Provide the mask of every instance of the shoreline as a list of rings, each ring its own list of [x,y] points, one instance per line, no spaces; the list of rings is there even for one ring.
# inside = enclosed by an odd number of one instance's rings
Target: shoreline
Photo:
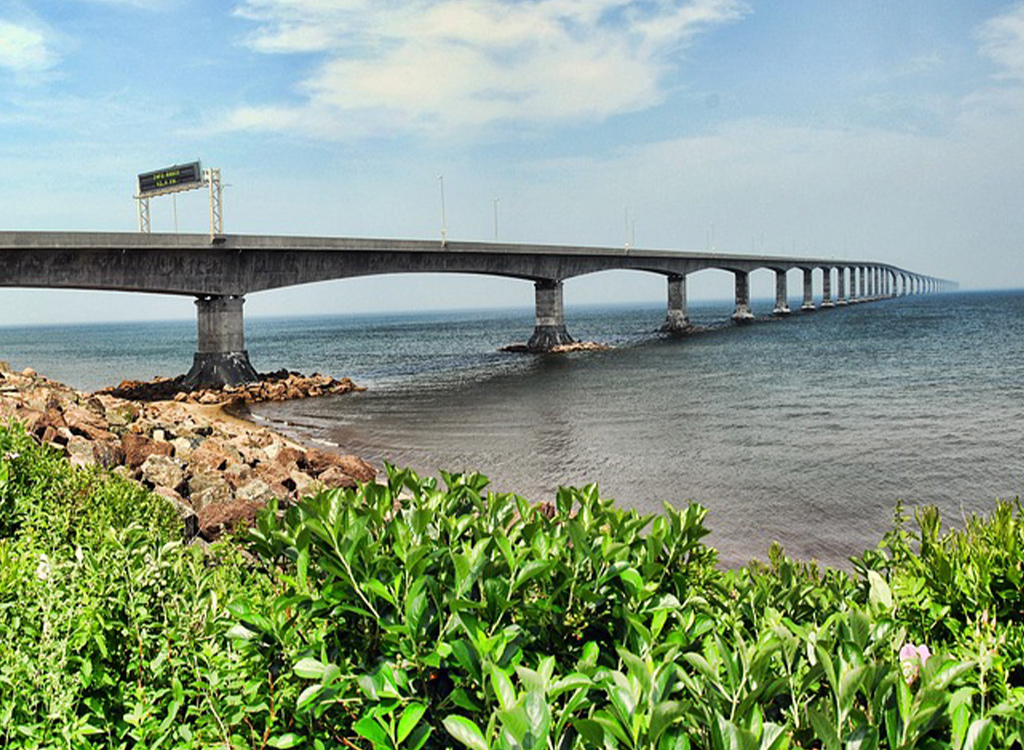
[[[40,443],[61,451],[74,466],[103,468],[139,484],[170,501],[179,512],[186,542],[197,537],[209,542],[236,525],[252,523],[258,510],[274,499],[287,503],[318,490],[352,486],[377,479],[378,469],[360,457],[311,446],[246,417],[248,403],[310,397],[363,390],[347,379],[337,380],[316,374],[309,376],[278,372],[256,384],[165,399],[171,379],[160,379],[148,384],[135,381],[90,393],[42,376],[30,367],[17,373],[0,361],[0,420],[9,425],[17,422]],[[131,393],[139,398],[126,398],[114,393]]]

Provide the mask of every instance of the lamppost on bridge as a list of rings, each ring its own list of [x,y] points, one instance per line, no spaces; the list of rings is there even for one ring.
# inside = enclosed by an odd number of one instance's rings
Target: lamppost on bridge
[[[439,174],[438,178],[440,186],[441,212],[442,223],[441,232],[441,242],[442,246],[446,246],[446,214],[445,203],[444,180],[443,174]]]
[[[494,229],[494,239],[496,243],[498,239],[498,207],[500,199],[496,196],[493,200],[493,207]]]

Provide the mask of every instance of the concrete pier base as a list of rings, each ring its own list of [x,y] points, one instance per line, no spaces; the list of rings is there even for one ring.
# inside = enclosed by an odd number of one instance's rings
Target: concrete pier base
[[[744,271],[734,271],[735,281],[735,309],[732,316],[732,320],[739,323],[746,323],[754,320],[754,316],[751,312],[749,298],[749,273]]]
[[[776,299],[773,314],[777,316],[791,315],[791,310],[788,303],[787,274],[786,269],[775,269],[776,279]]]
[[[668,302],[666,319],[660,330],[666,333],[680,333],[689,331],[691,327],[687,314],[686,279],[684,275],[669,275],[668,280]]]
[[[835,304],[832,299],[831,292],[831,269],[823,266],[822,271],[822,297],[821,308],[824,309],[833,308]]]
[[[812,269],[802,268],[803,276],[803,302],[801,308],[801,312],[814,312],[816,308],[813,301],[813,282]]]
[[[845,293],[845,280],[846,270],[840,266],[837,270],[837,296],[835,302],[836,306],[843,306],[847,305]]]
[[[535,329],[527,345],[530,351],[547,351],[559,345],[576,343],[574,339],[567,332],[564,319],[563,286],[561,281],[544,280],[535,282]]]
[[[198,329],[198,343],[192,367],[185,378],[184,384],[191,389],[219,387],[257,381],[258,375],[249,360],[244,341],[244,324],[242,311],[244,296],[211,296],[196,298]]]

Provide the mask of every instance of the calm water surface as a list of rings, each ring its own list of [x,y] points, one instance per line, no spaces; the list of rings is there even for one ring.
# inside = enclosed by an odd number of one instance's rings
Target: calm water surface
[[[727,324],[730,304],[693,306],[692,317],[713,330],[677,340],[651,333],[665,313],[659,306],[568,310],[568,326],[575,337],[614,343],[613,351],[541,356],[501,354],[496,347],[529,336],[532,311],[516,311],[247,321],[248,347],[258,369],[286,368],[349,376],[371,387],[366,393],[259,407],[257,416],[307,439],[323,441],[372,459],[410,466],[420,472],[476,470],[489,475],[496,490],[517,492],[535,501],[550,499],[559,485],[599,482],[603,494],[648,512],[694,500],[709,507],[710,540],[728,565],[763,556],[772,540],[781,542],[792,554],[836,564],[874,544],[889,526],[896,501],[937,504],[950,522],[991,508],[997,498],[1014,498],[1024,487],[1024,292],[958,294],[884,301],[738,327]],[[194,347],[194,322],[0,330],[4,358],[83,388],[183,371]]]

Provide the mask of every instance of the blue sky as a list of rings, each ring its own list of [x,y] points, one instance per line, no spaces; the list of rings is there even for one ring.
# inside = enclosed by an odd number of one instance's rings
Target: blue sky
[[[286,0],[0,0],[0,228],[135,230],[135,174],[195,158],[224,172],[227,232],[413,237],[440,235],[439,172],[444,174],[449,237],[492,240],[496,197],[500,240],[617,245],[624,241],[627,210],[637,246],[826,256],[875,259],[960,281],[965,288],[1024,287],[1024,4],[1016,2],[808,0],[741,2],[730,0]],[[250,315],[530,304],[533,290],[521,281],[444,277],[399,277],[353,280],[253,295],[246,304]],[[50,293],[4,290],[7,323],[192,316],[188,299],[76,292]],[[663,300],[663,279],[619,272],[569,281],[566,302]],[[206,231],[204,195],[190,192],[176,200],[181,231]],[[709,271],[691,278],[691,297],[727,296],[732,278]],[[173,201],[167,197],[153,203],[154,229],[173,230]],[[772,277],[766,271],[753,277],[753,293],[770,294]]]

